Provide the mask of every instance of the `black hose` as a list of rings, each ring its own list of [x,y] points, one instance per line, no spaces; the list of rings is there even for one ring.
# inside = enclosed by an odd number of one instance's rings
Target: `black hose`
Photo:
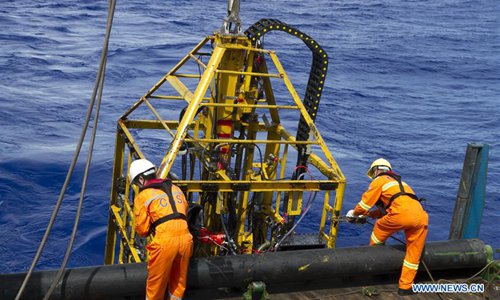
[[[261,177],[262,177],[264,173],[263,164],[263,159],[262,152],[259,146],[256,143],[254,144],[257,149],[259,153],[261,169],[260,172]],[[266,179],[268,178],[263,178]]]
[[[317,249],[276,252],[270,252],[258,255],[234,255],[191,258],[188,274],[188,289],[215,289],[225,287],[243,287],[253,281],[262,281],[270,285],[275,285],[318,282],[322,287],[329,287],[324,278],[339,280],[339,286],[345,286],[346,282],[339,279],[344,278],[353,281],[353,286],[358,284],[352,278],[380,275],[401,273],[401,262],[405,255],[404,246],[396,245],[371,247],[369,246],[331,249]],[[147,263],[134,263],[66,269],[63,280],[53,294],[54,299],[74,300],[93,299],[97,300],[122,299],[144,299],[144,285],[147,275]],[[439,242],[430,242],[426,244],[426,261],[432,271],[446,270],[455,272],[459,270],[469,272],[478,270],[487,264],[488,254],[487,247],[481,240],[451,240]],[[46,291],[54,275],[55,271],[43,271],[34,273],[26,291],[26,299],[40,299],[40,295]],[[11,299],[12,291],[16,291],[24,274],[0,274],[0,299]]]
[[[228,231],[223,218],[223,214],[221,211],[220,215],[220,219],[222,227],[227,239],[228,239],[229,246],[228,248],[230,251],[232,255],[236,255],[235,249],[236,243],[235,245],[234,241]]]

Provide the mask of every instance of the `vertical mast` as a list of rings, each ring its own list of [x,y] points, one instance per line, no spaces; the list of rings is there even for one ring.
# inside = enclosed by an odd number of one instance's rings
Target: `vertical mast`
[[[241,34],[241,21],[239,17],[240,5],[240,0],[228,0],[227,15],[227,17],[225,18],[223,27],[221,28],[220,33],[225,34],[234,34],[238,35]]]

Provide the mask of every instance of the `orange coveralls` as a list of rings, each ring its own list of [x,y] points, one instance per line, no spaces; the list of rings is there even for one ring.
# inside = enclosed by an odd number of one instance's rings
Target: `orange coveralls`
[[[155,234],[151,241],[146,247],[148,251],[148,276],[146,286],[146,300],[163,300],[168,286],[169,298],[177,300],[183,297],[186,287],[188,264],[193,251],[193,245],[192,236],[189,231],[187,222],[183,219],[173,219],[158,225],[155,230]],[[150,232],[151,224],[158,219],[173,213],[172,207],[167,194],[162,190],[158,188],[163,181],[155,179],[147,182],[142,190],[134,200],[134,210],[136,226],[136,232],[141,236],[147,236]],[[177,211],[187,217],[187,211],[188,205],[184,195],[180,188],[172,184],[172,193]]]
[[[406,242],[406,255],[403,262],[402,271],[399,282],[399,288],[404,289],[410,289],[417,272],[428,229],[428,216],[419,202],[407,195],[402,195],[394,199],[391,205],[386,210],[388,214],[384,214],[380,209],[369,211],[371,207],[377,203],[380,199],[385,208],[389,203],[391,197],[401,191],[398,181],[392,177],[387,175],[380,175],[372,181],[367,191],[362,195],[362,199],[355,207],[354,213],[358,215],[367,215],[373,218],[380,218],[375,224],[370,241],[370,245],[383,244],[389,236],[401,230],[405,230]],[[402,182],[405,192],[414,194],[413,190],[406,183]]]

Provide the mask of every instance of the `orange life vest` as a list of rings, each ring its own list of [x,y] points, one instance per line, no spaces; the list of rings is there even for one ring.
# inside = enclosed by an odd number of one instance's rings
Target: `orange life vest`
[[[162,191],[167,194],[169,203],[173,212],[160,218],[156,220],[152,220],[149,230],[149,234],[155,235],[155,230],[157,226],[168,221],[175,219],[180,219],[187,220],[187,216],[179,212],[178,212],[174,198],[172,192],[172,184],[170,180],[158,181],[155,180],[140,189],[140,192],[147,189],[158,189]],[[147,210],[149,211],[149,207],[153,201],[149,202]]]

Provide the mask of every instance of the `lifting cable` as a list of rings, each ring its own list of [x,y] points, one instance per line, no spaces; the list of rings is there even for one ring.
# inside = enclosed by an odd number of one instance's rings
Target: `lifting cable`
[[[98,122],[104,84],[107,59],[108,48],[112,24],[116,4],[116,0],[109,0],[107,26],[105,39],[102,52],[103,62],[99,69],[100,75],[100,80],[98,86],[98,99],[97,101],[91,138],[89,145],[87,160],[84,173],[78,206],[73,229],[67,249],[62,263],[59,270],[43,300],[48,300],[59,282],[62,276],[72,250],[78,227],[87,181],[89,171],[91,162]]]
[[[104,78],[111,28],[116,4],[116,0],[109,0],[107,24],[106,34],[105,38],[98,71],[91,99],[89,104],[81,134],[76,147],[73,158],[67,173],[66,177],[55,206],[45,232],[31,265],[21,286],[16,296],[15,300],[19,300],[23,293],[38,261],[45,246],[49,235],[55,222],[59,210],[80,153],[81,149],[89,124],[98,91],[99,95],[95,113],[91,140],[89,146],[89,150],[80,196],[79,202],[74,225],[67,250],[59,271],[44,299],[48,299],[59,281],[69,258],[76,234],[81,211],[92,154],[95,138],[101,101]]]

